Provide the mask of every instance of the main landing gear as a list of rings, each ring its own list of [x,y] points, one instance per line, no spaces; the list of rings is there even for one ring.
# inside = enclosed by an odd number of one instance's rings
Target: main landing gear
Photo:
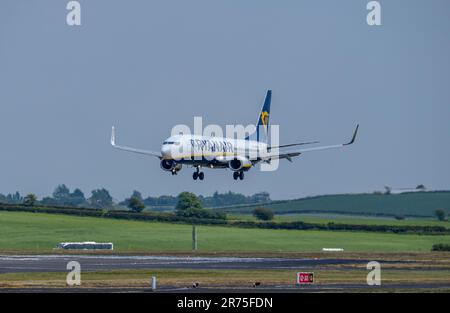
[[[238,171],[234,172],[233,171],[233,176],[234,180],[237,180],[239,178],[241,180],[245,179],[244,178],[244,173],[243,171],[237,172]]]
[[[196,180],[198,179],[203,180],[204,178],[204,173],[199,171],[199,167],[196,167],[196,171],[193,174],[193,179]]]

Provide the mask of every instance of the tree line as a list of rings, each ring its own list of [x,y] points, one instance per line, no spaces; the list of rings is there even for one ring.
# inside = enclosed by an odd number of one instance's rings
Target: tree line
[[[87,198],[81,189],[76,188],[72,191],[64,184],[60,184],[54,190],[51,196],[46,196],[39,200],[35,194],[28,194],[23,196],[18,192],[10,194],[4,195],[0,193],[0,203],[13,204],[18,204],[54,206],[81,207],[103,209],[120,209],[126,207],[136,211],[140,211],[147,207],[170,207],[175,208],[179,202],[181,196],[164,195],[157,197],[148,196],[144,198],[140,192],[135,190],[130,196],[121,201],[115,202],[109,191],[104,188],[96,189],[92,190],[90,196]],[[211,196],[197,196],[202,207],[216,207],[239,204],[251,204],[266,203],[271,201],[269,193],[265,192],[258,193],[248,196],[230,191],[226,193],[220,193],[216,192]]]
[[[268,192],[264,192],[256,193],[252,195],[248,196],[238,193],[234,193],[230,191],[226,193],[220,193],[216,191],[212,196],[204,196],[200,195],[198,196],[202,204],[207,207],[217,207],[224,206],[241,204],[245,204],[266,203],[271,201],[270,196]],[[158,197],[152,197],[150,196],[142,200],[146,206],[175,206],[178,202],[178,196],[163,195]]]
[[[31,193],[23,196],[18,192],[6,195],[0,194],[0,202],[8,204],[20,204],[31,205],[56,206],[81,207],[101,209],[108,208],[113,208],[114,206],[113,198],[105,188],[97,189],[92,190],[90,197],[86,198],[84,193],[78,188],[71,191],[64,183],[56,187],[51,196],[47,196],[39,200],[37,196]]]

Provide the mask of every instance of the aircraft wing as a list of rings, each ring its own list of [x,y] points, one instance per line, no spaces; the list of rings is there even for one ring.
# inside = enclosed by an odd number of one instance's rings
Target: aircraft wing
[[[283,148],[296,146],[309,145],[319,143],[319,141],[313,141],[311,142],[307,142],[295,143],[282,145],[276,146],[271,146],[267,148],[268,151],[271,150],[278,148]]]
[[[276,153],[270,152],[260,157],[259,158],[260,161],[267,161],[265,162],[275,159],[287,159],[292,162],[291,158],[294,157],[298,156],[306,152],[317,151],[331,149],[340,148],[353,144],[355,141],[359,127],[359,124],[358,124],[353,134],[352,138],[349,142],[342,144],[323,146],[308,148],[300,149],[283,153],[282,152]]]
[[[115,129],[113,125],[111,135],[111,145],[115,148],[117,149],[135,153],[153,156],[156,157],[158,157],[160,159],[162,158],[161,153],[147,150],[133,148],[131,147],[117,145],[115,142]]]

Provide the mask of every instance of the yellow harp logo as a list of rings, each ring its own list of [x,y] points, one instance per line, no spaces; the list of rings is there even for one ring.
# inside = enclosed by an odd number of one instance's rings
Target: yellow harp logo
[[[261,111],[261,119],[262,123],[265,127],[266,128],[267,128],[269,116],[269,113],[267,111],[263,111],[262,113]]]

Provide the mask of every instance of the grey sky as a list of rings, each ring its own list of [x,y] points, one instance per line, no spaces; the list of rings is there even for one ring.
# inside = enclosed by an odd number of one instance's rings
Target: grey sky
[[[273,198],[289,198],[326,193],[371,192],[384,186],[409,187],[422,183],[432,189],[448,189],[450,185],[450,84],[450,2],[446,0],[401,1],[381,0],[383,26],[371,27],[366,24],[366,1],[298,1],[224,1],[143,1],[81,0],[82,27],[66,26],[66,1],[1,0],[0,5],[0,192],[35,192],[40,196],[50,194],[57,184],[66,183],[70,188],[79,187],[87,194],[95,187],[105,187],[118,199],[138,189],[145,195],[175,194],[186,190],[204,194],[231,190],[248,194],[260,191],[269,191]],[[113,150],[109,145],[110,127],[115,124],[119,143],[157,150],[174,125],[180,123],[192,125],[194,116],[203,116],[205,124],[254,123],[267,88],[274,90],[270,122],[280,124],[281,143],[320,139],[322,144],[339,143],[349,139],[356,123],[362,124],[357,144],[348,149],[310,153],[294,160],[294,164],[284,161],[277,172],[250,171],[244,181],[234,181],[230,171],[205,171],[205,182],[193,182],[190,168],[184,168],[176,178],[161,170],[156,159]]]

